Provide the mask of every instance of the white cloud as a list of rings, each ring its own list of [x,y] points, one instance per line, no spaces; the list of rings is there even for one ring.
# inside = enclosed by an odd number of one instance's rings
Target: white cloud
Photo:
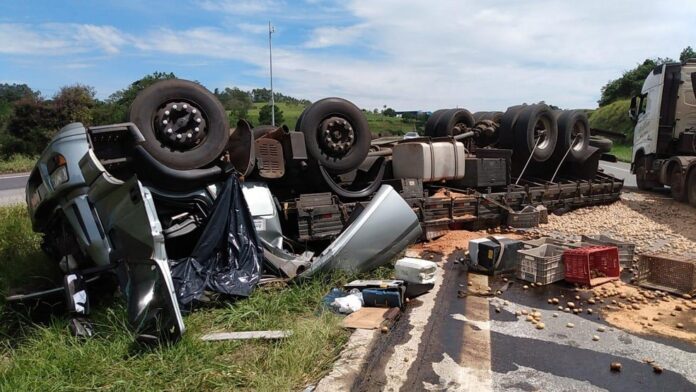
[[[62,55],[87,52],[96,50],[115,55],[131,39],[125,34],[111,26],[100,26],[88,24],[67,24],[57,23],[37,25],[15,24],[0,23],[0,53],[20,55]]]
[[[338,46],[351,44],[361,37],[366,30],[366,26],[359,24],[346,27],[324,27],[316,28],[312,33],[312,37],[305,45],[306,47],[313,48],[321,48],[333,46]]]
[[[260,24],[244,23],[240,23],[236,26],[242,31],[248,33],[255,34],[259,34],[268,33],[268,24]]]
[[[206,1],[196,2],[197,5],[208,11],[220,12],[235,15],[253,14],[268,11],[278,7],[279,5],[276,1],[270,0],[204,0]]]

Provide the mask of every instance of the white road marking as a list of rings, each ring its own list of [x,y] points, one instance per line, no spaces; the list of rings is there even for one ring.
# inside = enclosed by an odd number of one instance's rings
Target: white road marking
[[[440,379],[438,384],[432,384],[427,382],[423,382],[424,389],[430,391],[458,391],[487,392],[492,391],[492,377],[490,369],[477,369],[461,366],[446,353],[444,353],[443,360],[432,364],[433,369]]]
[[[465,315],[459,314],[451,314],[450,316],[454,319],[456,320],[463,321],[478,328],[480,330],[482,330],[489,331],[490,329],[491,324],[489,320],[485,321],[472,320],[468,319]]]
[[[606,163],[602,163],[601,166],[602,166],[625,172],[630,173],[630,169],[627,169],[622,167],[611,165]]]
[[[0,180],[4,179],[19,178],[29,177],[29,176],[28,172],[27,174],[16,174],[4,175],[0,175]]]

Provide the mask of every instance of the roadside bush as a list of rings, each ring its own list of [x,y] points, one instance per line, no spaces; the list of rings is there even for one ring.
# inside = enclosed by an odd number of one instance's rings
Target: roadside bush
[[[634,125],[628,116],[628,112],[630,105],[630,99],[622,99],[614,102],[608,105],[598,108],[591,113],[589,118],[590,126],[594,128],[618,132],[622,133],[626,135],[626,142],[632,143],[633,137],[633,131]]]

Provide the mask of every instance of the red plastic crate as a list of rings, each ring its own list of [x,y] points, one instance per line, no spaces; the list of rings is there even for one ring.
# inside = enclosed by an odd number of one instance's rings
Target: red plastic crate
[[[576,249],[568,249],[563,252],[563,260],[565,267],[565,280],[569,282],[576,283],[590,287],[614,280],[618,280],[620,276],[620,268],[618,250],[617,246],[589,246]],[[593,271],[604,276],[593,276]]]

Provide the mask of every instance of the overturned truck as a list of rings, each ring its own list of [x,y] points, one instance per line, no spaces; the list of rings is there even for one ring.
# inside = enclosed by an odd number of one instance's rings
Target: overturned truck
[[[581,111],[552,111],[545,104],[512,106],[505,112],[470,113],[464,109],[438,110],[427,121],[423,138],[373,138],[364,115],[354,104],[339,98],[325,98],[305,108],[294,127],[252,126],[242,120],[231,130],[223,106],[201,85],[181,80],[160,81],[140,92],[129,112],[129,122],[85,128],[82,124],[69,124],[52,139],[31,174],[26,187],[27,204],[34,229],[44,234],[44,250],[58,262],[65,275],[64,287],[12,296],[15,301],[64,291],[69,309],[79,317],[88,312],[87,288],[90,281],[114,275],[126,297],[129,320],[142,340],[176,339],[185,331],[181,314],[211,291],[234,297],[246,297],[266,275],[294,278],[332,270],[365,271],[385,263],[418,238],[430,239],[452,228],[475,229],[500,225],[523,227],[537,224],[540,209],[556,211],[616,201],[623,182],[597,170],[603,152],[589,145],[589,125]],[[89,334],[89,324],[75,316],[72,325],[76,334]]]

